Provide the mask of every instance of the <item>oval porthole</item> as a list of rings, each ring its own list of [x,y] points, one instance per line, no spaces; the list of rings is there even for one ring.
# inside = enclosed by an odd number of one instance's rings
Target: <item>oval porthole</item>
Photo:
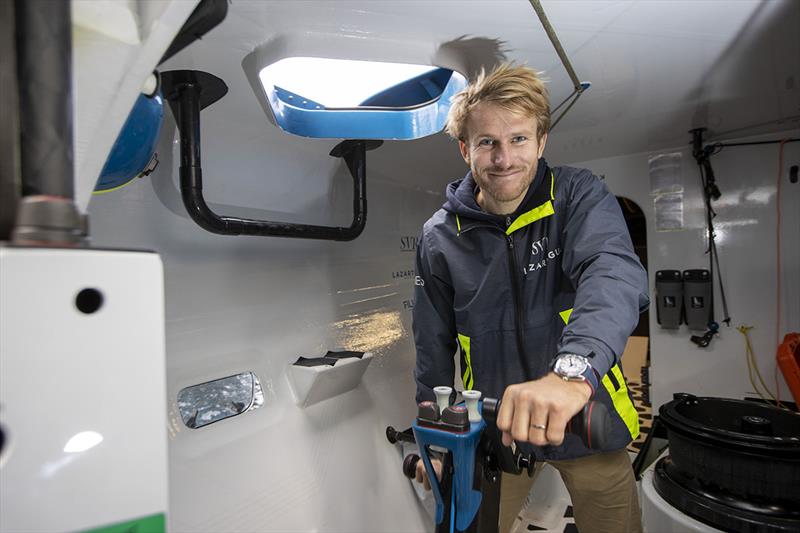
[[[184,388],[177,394],[177,402],[182,421],[189,428],[196,429],[230,417],[236,416],[261,407],[264,402],[263,390],[257,376],[252,372],[246,372]]]
[[[321,58],[317,57],[288,57],[265,66],[257,74],[274,121],[283,131],[304,137],[356,139],[414,139],[437,133],[443,129],[452,97],[466,86],[466,79],[458,72],[437,66]]]

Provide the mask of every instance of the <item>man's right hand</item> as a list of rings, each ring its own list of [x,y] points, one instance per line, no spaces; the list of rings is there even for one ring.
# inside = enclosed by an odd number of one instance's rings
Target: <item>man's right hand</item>
[[[427,491],[431,490],[430,482],[425,468],[424,461],[420,459],[416,465],[415,481],[423,484],[424,489]],[[431,458],[431,463],[434,469],[438,481],[441,481],[442,475],[442,463],[439,459]]]
[[[508,386],[505,391],[496,423],[497,427],[502,433],[502,441],[505,446],[509,446],[513,440],[520,442],[529,442],[538,446],[559,445],[563,442],[568,421],[581,410],[591,397],[593,392],[592,385],[585,381],[566,381],[552,372],[540,379]]]

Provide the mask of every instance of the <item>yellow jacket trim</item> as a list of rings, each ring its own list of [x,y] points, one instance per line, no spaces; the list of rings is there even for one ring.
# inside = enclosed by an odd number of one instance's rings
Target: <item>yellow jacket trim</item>
[[[471,366],[470,351],[470,338],[461,334],[457,334],[458,340],[459,341],[466,365],[464,370],[462,379],[464,384],[465,390],[472,390],[474,385],[474,380]]]
[[[457,213],[455,216],[455,218],[456,218],[458,234],[460,235],[461,231],[461,228],[460,219]]]
[[[554,174],[551,169],[550,201],[520,215],[509,227],[506,231],[506,234],[509,235],[513,232],[536,221],[551,215],[554,214],[554,208],[552,202],[555,199],[554,194]]]
[[[509,235],[515,231],[538,220],[554,214],[554,208],[551,200],[548,200],[547,202],[533,209],[522,214],[510,225],[506,231],[506,234]]]
[[[616,390],[608,374],[603,377],[602,382],[607,391],[612,399],[613,405],[630,432],[631,438],[635,440],[639,434],[639,420],[638,415],[632,402],[629,395],[624,376],[618,364],[615,364],[610,371],[614,376],[620,388]]]
[[[619,385],[619,389],[615,389],[614,385],[607,373],[602,379],[602,383],[609,394],[612,400],[615,409],[625,424],[634,440],[638,437],[640,431],[638,414],[629,396],[624,376],[618,364],[615,364],[610,371],[614,376]],[[574,308],[571,308],[558,313],[566,325]]]

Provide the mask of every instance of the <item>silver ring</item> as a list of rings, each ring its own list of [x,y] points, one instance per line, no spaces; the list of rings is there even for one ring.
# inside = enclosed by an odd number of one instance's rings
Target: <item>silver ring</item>
[[[546,430],[548,426],[540,424],[535,424],[533,423],[529,425],[531,426],[529,427],[544,430]]]

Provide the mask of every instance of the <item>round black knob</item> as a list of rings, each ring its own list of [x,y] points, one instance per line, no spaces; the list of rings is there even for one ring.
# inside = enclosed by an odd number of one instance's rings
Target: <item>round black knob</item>
[[[484,398],[482,404],[482,415],[487,424],[495,425],[497,416],[499,409],[500,400],[493,398]]]
[[[415,479],[416,475],[416,470],[417,464],[420,460],[420,456],[416,454],[408,454],[404,459],[402,467],[403,472],[405,476],[411,479]]]
[[[535,459],[533,455],[529,455],[519,454],[517,461],[517,465],[520,470],[526,469],[529,479],[533,477],[535,466]]]

